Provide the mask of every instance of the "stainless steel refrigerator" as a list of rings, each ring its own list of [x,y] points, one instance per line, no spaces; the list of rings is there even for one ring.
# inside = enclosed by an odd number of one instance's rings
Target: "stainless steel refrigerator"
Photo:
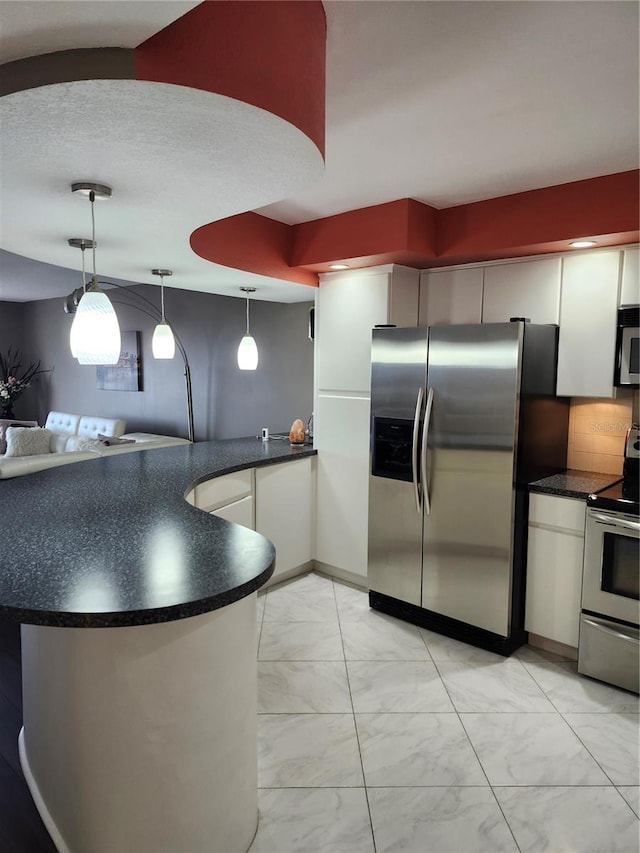
[[[525,641],[524,616],[528,482],[566,468],[569,400],[555,397],[558,328],[517,321],[509,323],[431,327],[374,329],[372,348],[368,575],[371,607],[501,654],[508,654]]]

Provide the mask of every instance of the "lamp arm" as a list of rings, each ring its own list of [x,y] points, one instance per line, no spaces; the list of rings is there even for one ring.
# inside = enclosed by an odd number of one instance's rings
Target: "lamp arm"
[[[171,325],[167,323],[170,327],[175,339],[184,364],[184,373],[186,386],[188,417],[188,437],[191,442],[195,442],[194,431],[194,421],[192,391],[191,372],[186,351],[179,337]],[[139,294],[133,294],[129,291],[129,296],[133,295],[138,299],[147,303],[153,309],[153,313],[146,308],[136,304],[118,300],[111,299],[112,304],[119,304],[128,307],[133,307],[156,321],[160,320],[160,315],[158,310],[152,302]],[[114,285],[128,292],[129,288],[120,285]]]

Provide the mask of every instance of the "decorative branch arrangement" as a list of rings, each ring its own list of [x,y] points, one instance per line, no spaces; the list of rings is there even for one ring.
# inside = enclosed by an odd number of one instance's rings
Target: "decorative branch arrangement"
[[[20,350],[9,347],[6,356],[0,352],[0,403],[1,417],[13,417],[12,408],[15,402],[30,385],[32,380],[35,376],[49,371],[40,368],[41,361],[30,363],[26,369],[22,371],[22,364]]]

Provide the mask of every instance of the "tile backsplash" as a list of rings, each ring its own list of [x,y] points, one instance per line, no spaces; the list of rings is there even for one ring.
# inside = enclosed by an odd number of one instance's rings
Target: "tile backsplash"
[[[570,409],[567,467],[573,469],[606,473],[621,476],[622,472],[624,448],[627,429],[631,426],[633,415],[632,395],[609,401],[586,398],[572,398]]]

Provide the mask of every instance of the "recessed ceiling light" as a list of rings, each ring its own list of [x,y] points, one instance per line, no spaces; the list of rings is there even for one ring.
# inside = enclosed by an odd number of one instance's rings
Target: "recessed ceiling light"
[[[569,245],[574,248],[587,248],[592,247],[596,245],[596,241],[590,240],[577,240],[576,241],[572,241]]]
[[[345,264],[337,263],[330,265],[330,269],[333,270],[344,270],[349,268],[349,265]]]

